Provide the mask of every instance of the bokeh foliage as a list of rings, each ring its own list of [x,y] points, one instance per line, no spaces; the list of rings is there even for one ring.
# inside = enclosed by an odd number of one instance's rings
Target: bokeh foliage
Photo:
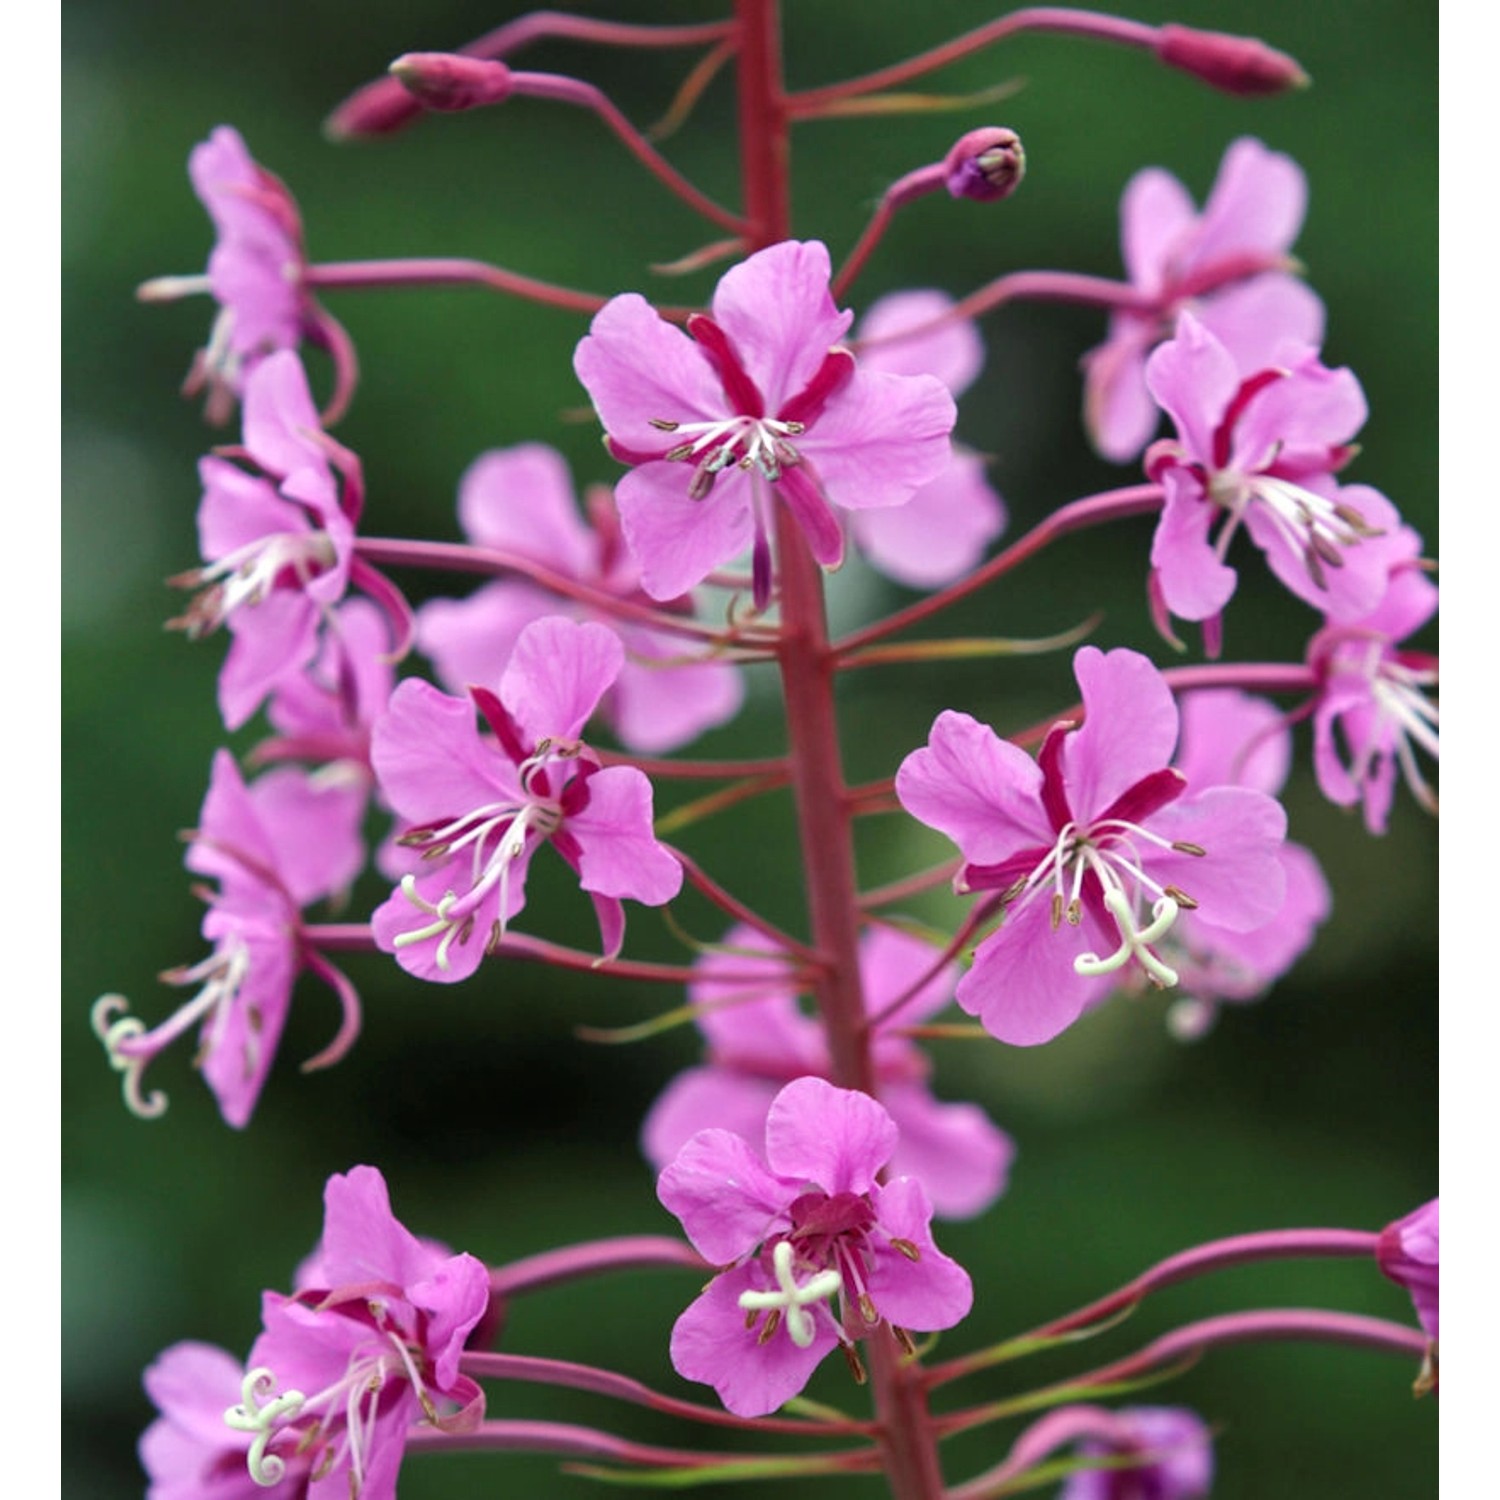
[[[210,232],[183,174],[186,151],[218,122],[231,122],[300,199],[314,259],[467,254],[603,292],[639,289],[678,301],[709,291],[712,273],[668,283],[645,270],[712,238],[584,116],[539,102],[427,122],[393,141],[335,148],[318,135],[326,109],[404,50],[453,46],[519,11],[468,0],[228,3],[224,0],[75,0],[64,13],[64,623],[65,1493],[80,1500],[141,1493],[132,1444],[150,1415],[138,1372],[166,1344],[187,1336],[247,1348],[262,1286],[281,1286],[318,1231],[322,1180],[360,1160],[381,1165],[406,1223],[495,1261],[585,1236],[671,1229],[633,1140],[642,1112],[695,1046],[688,1035],[606,1052],[575,1041],[574,1026],[640,1020],[680,998],[504,964],[453,990],[422,987],[379,958],[348,963],[366,1001],[367,1033],[342,1068],[309,1078],[295,1069],[333,1030],[333,1003],[305,984],[256,1121],[241,1135],[223,1126],[183,1055],[157,1068],[173,1107],[156,1125],[128,1118],[86,1020],[94,995],[122,988],[148,1018],[170,1003],[153,974],[199,955],[198,916],[172,832],[194,821],[221,731],[212,704],[221,642],[190,645],[160,628],[178,602],[160,580],[194,562],[195,458],[215,440],[173,392],[210,320],[206,303],[138,307],[131,289],[147,276],[200,267]],[[1436,1191],[1435,827],[1403,799],[1383,841],[1322,802],[1304,774],[1288,795],[1294,836],[1318,851],[1336,891],[1336,912],[1314,951],[1275,993],[1188,1049],[1166,1040],[1159,1003],[1116,1004],[1040,1052],[951,1043],[937,1056],[939,1094],[980,1098],[1020,1142],[1012,1191],[990,1215],[939,1237],[975,1273],[979,1307],[945,1348],[965,1348],[1071,1305],[1187,1243],[1253,1228],[1318,1223],[1377,1227]],[[1224,99],[1138,55],[1054,38],[1023,39],[947,70],[931,84],[959,94],[1013,79],[1015,95],[980,112],[804,126],[793,162],[798,234],[848,246],[882,187],[979,122],[1010,123],[1026,140],[1031,175],[1016,199],[997,207],[930,199],[902,215],[854,299],[919,284],[961,293],[1009,269],[1040,265],[1118,275],[1117,195],[1138,166],[1167,165],[1202,199],[1226,144],[1250,132],[1303,162],[1313,201],[1298,251],[1329,308],[1328,362],[1356,370],[1373,410],[1353,477],[1386,490],[1436,553],[1436,7],[1394,1],[1189,0],[1137,16],[1257,33],[1300,58],[1316,84],[1274,102]],[[372,533],[452,536],[455,480],[482,449],[540,438],[567,452],[581,481],[613,477],[569,365],[581,320],[468,290],[350,295],[333,304],[359,343],[365,381],[339,436],[365,460]],[[1433,1494],[1436,1412],[1411,1400],[1398,1362],[1286,1347],[1218,1355],[1161,1399],[1189,1401],[1220,1428],[1221,1497]],[[989,366],[961,405],[959,435],[994,458],[1015,533],[1063,501],[1131,478],[1088,457],[1077,422],[1077,356],[1101,334],[1095,314],[1021,307],[988,320]],[[1068,699],[1065,659],[946,672],[896,667],[851,678],[843,699],[853,776],[886,775],[947,705],[1016,729]],[[1064,545],[954,618],[953,630],[1042,635],[1106,608],[1100,640],[1168,655],[1144,622],[1145,524]],[[604,1362],[673,1388],[665,1332],[694,1287],[667,1275],[540,1299],[514,1318],[511,1348]],[[789,0],[786,31],[794,86],[860,72],[990,18],[989,4]],[[1316,1266],[1239,1274],[1174,1293],[1108,1345],[1119,1352],[1174,1321],[1228,1307],[1309,1301],[1406,1318],[1405,1299],[1364,1266]],[[703,862],[780,921],[801,925],[790,815],[780,806],[735,812],[684,837]],[[524,64],[592,78],[641,123],[663,110],[687,59],[546,45]],[[405,1496],[595,1493],[544,1459],[409,1463]],[[1229,657],[1296,657],[1315,618],[1254,578],[1228,619]],[[722,84],[666,150],[697,182],[733,202],[732,106]],[[601,1422],[669,1441],[682,1436],[588,1398],[495,1386],[491,1411]],[[765,682],[741,721],[701,743],[702,754],[768,753],[780,743],[774,696]],[[872,880],[941,852],[925,831],[886,819],[861,851]],[[834,611],[845,625],[903,597],[852,564],[835,582]],[[589,918],[575,891],[537,878],[527,928],[556,935]],[[630,19],[702,19],[716,6],[590,4],[590,12]],[[634,913],[631,952],[680,956],[658,916]],[[953,1477],[993,1461],[1006,1437],[991,1431],[954,1446]],[[841,1372],[824,1371],[812,1394],[853,1405]],[[703,938],[719,935],[714,913],[686,902],[683,916]]]

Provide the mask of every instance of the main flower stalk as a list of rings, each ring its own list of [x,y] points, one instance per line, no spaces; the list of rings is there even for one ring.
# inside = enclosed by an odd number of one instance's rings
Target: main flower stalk
[[[813,991],[827,1039],[834,1083],[873,1095],[878,1092],[862,994],[858,950],[859,910],[854,864],[851,810],[843,774],[833,695],[835,662],[828,635],[821,572],[790,512],[778,506],[776,539],[782,636],[777,651],[786,710],[792,774],[813,943],[824,964]],[[740,151],[751,251],[790,238],[789,117],[781,70],[779,7],[776,0],[736,0],[740,40],[738,80]],[[887,1479],[896,1500],[937,1500],[944,1490],[919,1367],[908,1363],[893,1339],[876,1338],[866,1346]]]

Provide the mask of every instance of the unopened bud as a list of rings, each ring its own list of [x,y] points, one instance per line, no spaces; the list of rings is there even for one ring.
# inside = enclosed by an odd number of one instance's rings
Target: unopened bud
[[[440,53],[407,53],[391,64],[389,72],[429,110],[449,112],[465,110],[501,102],[512,92],[512,71],[503,63],[456,54]]]
[[[1001,127],[983,127],[967,133],[958,140],[944,158],[945,184],[951,196],[986,202],[1007,198],[1021,183],[1025,170],[1025,154],[1019,136],[1012,129]]]
[[[1156,54],[1164,64],[1183,70],[1228,93],[1246,96],[1274,94],[1290,88],[1303,88],[1311,81],[1296,60],[1257,39],[1169,24],[1162,26]]]

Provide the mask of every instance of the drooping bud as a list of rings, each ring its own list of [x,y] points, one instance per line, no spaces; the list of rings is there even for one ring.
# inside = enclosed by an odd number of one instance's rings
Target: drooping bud
[[[1438,1339],[1439,1321],[1439,1200],[1434,1199],[1386,1227],[1380,1235],[1375,1254],[1380,1271],[1410,1293],[1421,1326],[1433,1340]]]
[[[951,196],[985,202],[994,201],[1010,196],[1021,183],[1025,170],[1025,153],[1019,137],[1014,130],[1003,127],[981,127],[963,135],[947,153],[943,163],[946,185]]]
[[[1248,96],[1276,94],[1290,88],[1305,88],[1311,80],[1295,59],[1254,38],[1168,24],[1161,27],[1156,56],[1165,64],[1189,73],[1216,88],[1235,95]]]
[[[502,102],[510,95],[513,86],[511,70],[503,63],[456,54],[434,53],[407,53],[391,64],[389,71],[407,90],[427,108],[434,111],[455,112]]]

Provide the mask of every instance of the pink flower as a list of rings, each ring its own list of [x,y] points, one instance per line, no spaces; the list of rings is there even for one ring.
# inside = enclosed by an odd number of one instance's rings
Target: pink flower
[[[1309,643],[1308,658],[1322,682],[1314,714],[1314,765],[1320,789],[1331,801],[1344,807],[1361,803],[1366,826],[1373,835],[1386,832],[1398,767],[1412,795],[1431,812],[1437,811],[1437,798],[1417,763],[1416,748],[1437,759],[1439,710],[1426,693],[1438,683],[1438,659],[1430,654],[1400,649],[1400,642],[1424,625],[1438,609],[1438,590],[1417,563],[1421,544],[1415,532],[1403,527],[1397,535],[1398,556],[1389,572],[1383,596],[1369,614],[1346,623],[1331,623]]]
[[[902,505],[853,511],[847,516],[851,534],[868,561],[886,576],[915,589],[935,588],[954,581],[975,567],[1006,525],[1006,507],[985,478],[985,458],[965,448],[954,447],[948,466]],[[864,369],[902,376],[933,375],[942,380],[956,399],[971,385],[983,365],[984,347],[972,320],[952,321],[925,335],[902,339],[901,331],[935,322],[952,306],[951,298],[939,291],[911,291],[884,296],[871,306],[858,328]]]
[[[768,1111],[781,1086],[807,1074],[827,1078],[832,1070],[822,1027],[799,1009],[777,949],[754,929],[741,925],[726,933],[723,952],[709,954],[696,965],[701,977],[688,991],[709,1050],[706,1063],[680,1074],[654,1104],[642,1128],[643,1150],[660,1171],[698,1130],[717,1126],[754,1141],[762,1140]],[[901,1137],[891,1160],[892,1172],[921,1180],[938,1215],[961,1219],[982,1213],[1002,1193],[1015,1146],[976,1104],[938,1104],[928,1086],[929,1062],[914,1042],[876,1023],[871,1041],[882,1099]],[[889,927],[868,928],[859,945],[866,1012],[875,1017],[932,969],[933,949],[921,940]],[[931,1016],[950,1002],[957,971],[952,965],[931,978],[893,1019],[892,1025],[908,1026]],[[750,988],[716,978],[716,973],[765,971],[765,983]],[[766,953],[766,960],[746,956],[746,950]]]
[[[1439,1199],[1435,1198],[1387,1227],[1380,1234],[1376,1251],[1377,1263],[1384,1274],[1410,1293],[1422,1328],[1436,1342],[1439,1337]]]
[[[467,470],[459,486],[459,517],[465,533],[474,544],[523,555],[544,568],[622,599],[641,599],[639,571],[620,542],[618,521],[607,490],[590,495],[590,525],[580,519],[564,459],[544,444],[527,444],[484,454]],[[744,696],[741,675],[731,664],[710,660],[682,662],[691,645],[682,638],[636,626],[612,623],[628,654],[602,710],[624,745],[643,754],[675,750],[736,713]],[[419,609],[418,645],[433,660],[444,683],[455,693],[497,682],[522,629],[536,619],[562,612],[589,619],[589,610],[526,578],[508,578],[487,584],[463,601],[437,599]]]
[[[1146,305],[1113,313],[1108,340],[1086,356],[1085,420],[1093,442],[1103,456],[1120,463],[1136,457],[1153,436],[1161,419],[1145,383],[1145,357],[1158,342],[1173,335],[1179,311],[1189,309],[1231,352],[1243,369],[1265,367],[1285,340],[1316,346],[1322,342],[1324,317],[1321,301],[1292,271],[1288,253],[1300,229],[1306,206],[1306,179],[1296,163],[1249,137],[1230,145],[1201,216],[1181,182],[1160,168],[1142,170],[1128,184],[1121,202],[1123,256],[1130,282]]]
[[[1159,1407],[1127,1407],[1110,1414],[1118,1428],[1118,1436],[1112,1440],[1092,1439],[1079,1445],[1079,1454],[1098,1458],[1131,1456],[1140,1460],[1127,1467],[1078,1471],[1070,1476],[1056,1500],[1198,1500],[1211,1494],[1214,1466],[1210,1429],[1196,1414],[1185,1408]]]
[[[245,1368],[225,1350],[204,1343],[182,1342],[164,1351],[145,1372],[142,1383],[160,1415],[142,1435],[137,1451],[150,1480],[146,1500],[301,1500],[313,1465],[310,1455],[289,1455],[280,1478],[267,1485],[253,1477],[246,1465],[253,1435],[231,1429],[224,1421],[224,1411],[241,1398]]]
[[[1279,851],[1287,894],[1272,920],[1250,930],[1223,929],[1203,910],[1184,910],[1163,942],[1162,953],[1178,976],[1183,998],[1173,1008],[1168,1019],[1179,1036],[1200,1037],[1213,1022],[1219,1002],[1257,999],[1297,961],[1331,911],[1331,895],[1315,855],[1302,845],[1286,842]],[[1192,787],[1245,786],[1274,797],[1280,793],[1291,767],[1291,736],[1286,719],[1271,702],[1230,688],[1190,692],[1181,699],[1181,742],[1174,765]]]
[[[416,976],[445,983],[467,978],[525,903],[525,879],[533,852],[550,840],[593,897],[607,957],[619,953],[625,923],[620,897],[661,906],[681,889],[682,868],[652,833],[652,791],[648,779],[635,767],[604,767],[577,736],[620,671],[624,654],[618,639],[604,626],[557,617],[536,621],[522,630],[496,696],[485,689],[471,688],[471,701],[450,697],[417,678],[401,682],[373,733],[372,758],[381,788],[398,815],[410,825],[398,842],[421,855],[423,874],[408,874],[371,919],[377,944]],[[483,737],[473,721],[476,706],[495,735]]]
[[[227,728],[238,729],[252,716],[266,696],[303,671],[318,653],[320,625],[349,585],[355,524],[363,500],[355,459],[322,433],[299,359],[288,351],[264,359],[246,380],[244,412],[244,451],[261,471],[253,473],[216,454],[199,462],[204,492],[198,515],[200,549],[207,565],[171,580],[180,586],[200,589],[183,615],[170,623],[197,638],[227,623],[234,638],[219,679],[219,705]]]
[[[839,345],[853,315],[836,310],[829,290],[830,260],[823,244],[786,241],[759,252],[724,274],[713,298],[712,315],[689,318],[687,335],[666,322],[637,294],[614,297],[597,315],[575,355],[575,369],[600,414],[614,456],[633,466],[616,489],[624,535],[641,568],[642,586],[655,599],[672,600],[751,547],[755,604],[763,609],[772,594],[771,507],[778,496],[791,510],[816,561],[834,567],[843,559],[843,533],[834,510],[900,505],[946,466],[955,406],[941,382],[929,376],[904,377],[857,368],[853,356]]]
[[[218,882],[201,930],[213,947],[207,960],[162,975],[172,984],[200,986],[193,998],[151,1032],[127,1014],[122,996],[103,996],[94,1006],[94,1026],[123,1082],[126,1103],[137,1116],[156,1117],[168,1107],[164,1094],[140,1094],[141,1074],[154,1056],[195,1025],[199,1027],[198,1063],[227,1123],[239,1129],[248,1122],[272,1064],[289,1009],[293,985],[302,967],[310,967],[336,991],[344,1010],[344,1023],[333,1045],[307,1066],[327,1066],[346,1051],[358,1030],[357,998],[345,978],[307,947],[301,936],[301,911],[307,905],[348,887],[364,864],[359,828],[365,798],[358,786],[320,784],[292,767],[271,771],[247,788],[230,753],[222,750],[215,756],[210,786],[184,863],[191,871]]]
[[[726,1267],[676,1322],[671,1341],[671,1360],[681,1376],[714,1386],[728,1410],[744,1417],[766,1415],[800,1392],[823,1357],[841,1344],[854,1362],[858,1339],[951,1328],[969,1312],[973,1292],[966,1272],[936,1248],[930,1233],[931,1208],[921,1184],[908,1176],[877,1183],[877,1175],[897,1148],[897,1129],[886,1109],[869,1097],[808,1076],[789,1084],[775,1097],[765,1123],[765,1161],[745,1139],[724,1129],[708,1129],[694,1136],[661,1175],[657,1194],[707,1261]]]
[[[909,813],[953,840],[965,858],[954,889],[997,891],[1005,920],[980,945],[955,997],[1000,1040],[1026,1046],[1050,1040],[1133,972],[1161,987],[1174,986],[1178,977],[1156,950],[1183,910],[1197,910],[1228,931],[1250,931],[1273,918],[1286,895],[1281,856],[1286,817],[1275,799],[1243,787],[1192,788],[1169,763],[1178,735],[1178,711],[1157,668],[1136,652],[1085,647],[1074,658],[1084,706],[1084,724],[1054,724],[1036,761],[966,714],[947,711],[935,721],[927,747],[909,754],[896,775],[896,794]]]
[[[352,394],[356,371],[352,346],[342,327],[310,295],[305,281],[307,267],[300,216],[295,200],[281,181],[253,160],[237,130],[220,125],[190,153],[188,171],[194,189],[213,222],[217,237],[204,277],[167,277],[145,284],[140,293],[148,301],[170,300],[193,292],[210,291],[221,308],[206,347],[197,354],[184,391],[190,395],[207,387],[207,415],[212,422],[224,421],[243,392],[246,379],[264,357],[276,351],[296,351],[304,339],[333,352],[337,387],[326,418],[331,423],[342,413]]]
[[[1208,329],[1185,312],[1175,339],[1156,350],[1146,366],[1150,392],[1175,421],[1179,437],[1154,444],[1147,456],[1147,471],[1167,492],[1152,548],[1153,587],[1170,614],[1194,621],[1217,617],[1234,592],[1236,577],[1225,556],[1242,525],[1283,584],[1306,602],[1335,618],[1365,614],[1380,599],[1389,565],[1389,544],[1378,544],[1400,521],[1388,499],[1366,486],[1339,487],[1332,478],[1353,453],[1348,443],[1364,422],[1366,407],[1361,387],[1348,369],[1330,370],[1309,350],[1282,350],[1283,363],[1262,368],[1242,366]]]
[[[309,1458],[314,1476],[307,1491],[310,1500],[393,1500],[407,1434],[414,1425],[429,1423],[449,1431],[468,1430],[481,1420],[484,1396],[475,1382],[458,1370],[465,1340],[487,1310],[489,1275],[481,1261],[416,1238],[392,1215],[385,1181],[374,1167],[360,1166],[326,1184],[324,1237],[312,1264],[328,1278],[322,1286],[306,1286],[289,1296],[267,1291],[262,1308],[264,1331],[252,1349],[239,1403],[222,1416],[227,1426],[254,1438],[245,1462],[249,1473],[261,1484],[280,1481],[288,1464]]]

